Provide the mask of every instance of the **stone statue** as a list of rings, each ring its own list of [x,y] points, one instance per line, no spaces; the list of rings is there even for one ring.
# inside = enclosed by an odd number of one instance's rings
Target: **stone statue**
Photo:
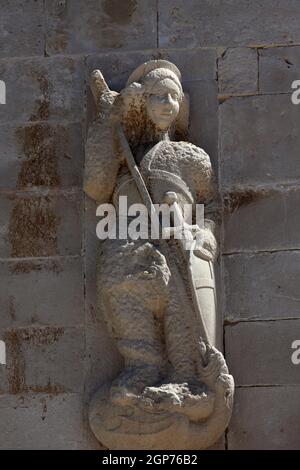
[[[111,384],[107,384],[97,392],[90,405],[90,425],[97,438],[110,449],[204,449],[213,445],[223,433],[231,416],[234,384],[222,354],[216,347],[216,296],[213,263],[217,256],[217,243],[214,233],[216,226],[216,194],[213,174],[209,157],[203,150],[185,141],[188,129],[189,105],[188,96],[183,92],[180,72],[174,64],[164,60],[153,60],[141,65],[131,74],[124,89],[119,93],[110,90],[99,70],[92,72],[90,85],[97,107],[97,116],[90,126],[86,145],[85,192],[99,204],[113,202],[117,209],[119,196],[128,196],[128,205],[141,202],[150,212],[156,204],[166,203],[172,207],[181,221],[181,238],[173,236],[178,228],[176,224],[169,226],[170,239],[108,239],[99,243],[98,274],[97,287],[107,326],[124,360],[124,368]],[[205,204],[205,218],[203,227],[187,223],[185,206],[194,208],[197,203]]]

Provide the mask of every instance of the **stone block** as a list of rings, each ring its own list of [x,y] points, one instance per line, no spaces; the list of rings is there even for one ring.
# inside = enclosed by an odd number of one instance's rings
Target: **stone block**
[[[98,256],[98,251],[101,250],[101,243],[96,235],[96,226],[98,219],[96,216],[96,204],[86,196],[85,205],[85,299],[86,323],[86,369],[87,371],[85,389],[87,402],[89,402],[91,397],[96,391],[101,384],[108,382],[115,378],[120,370],[122,363],[121,357],[117,350],[114,340],[110,336],[104,321],[102,308],[98,306],[97,291],[97,270],[95,261]]]
[[[226,100],[219,108],[220,118],[220,151],[221,181],[223,186],[268,184],[286,182],[292,183],[300,181],[300,161],[298,156],[300,141],[300,113],[298,107],[293,105],[289,95],[273,96],[237,97]]]
[[[189,141],[202,148],[209,154],[215,174],[218,175],[218,119],[217,112],[218,108],[217,95],[217,85],[215,81],[197,81],[188,81],[183,83],[184,90],[188,92],[190,97],[190,116]]]
[[[83,58],[65,57],[56,57],[52,58],[35,58],[17,59],[10,61],[0,60],[0,77],[6,84],[6,105],[0,105],[0,124],[12,122],[22,123],[30,121],[67,120],[73,122],[80,122],[84,115],[84,96],[85,92],[84,79],[84,67]]]
[[[183,82],[197,80],[205,81],[216,80],[217,72],[217,59],[215,50],[211,49],[201,49],[200,48],[191,50],[187,49],[182,50],[176,49],[160,49],[158,53],[158,58],[166,59],[174,63],[179,69],[182,75]]]
[[[62,188],[74,186],[81,186],[84,156],[81,124],[59,125],[44,123],[36,123],[23,126],[7,125],[0,126],[0,151],[1,155],[0,166],[0,189],[22,189],[35,187]]]
[[[257,92],[258,82],[258,63],[257,52],[255,49],[238,47],[236,48],[228,48],[218,61],[218,70],[219,92],[221,94],[248,94]]]
[[[241,388],[236,390],[233,414],[229,427],[228,438],[228,450],[299,450],[300,418],[299,400],[300,386],[284,386],[282,387],[261,387]]]
[[[292,189],[288,191],[262,191],[250,189],[240,189],[225,195],[225,233],[224,252],[231,253],[250,251],[264,251],[288,249],[299,249],[300,245],[300,215],[299,211],[300,197],[300,192],[296,189]]]
[[[95,325],[96,326],[101,319],[98,315],[97,307],[97,263],[94,261],[98,259],[99,250],[101,249],[101,241],[97,238],[96,231],[96,226],[99,220],[96,216],[96,203],[85,195],[85,221],[84,226],[85,232],[84,241],[85,259],[84,257],[85,269],[85,294],[86,316],[87,322]]]
[[[299,4],[297,0],[265,0],[261,2],[257,0],[240,0],[237,5],[236,0],[204,0],[200,2],[196,0],[164,0],[159,3],[159,19],[158,23],[159,35],[159,47],[184,47],[191,48],[207,46],[225,46],[262,45],[275,44],[280,45],[300,42],[299,22],[300,18]]]
[[[127,80],[134,69],[143,63],[149,60],[158,58],[157,51],[153,50],[147,51],[129,51],[125,54],[121,52],[114,51],[89,55],[86,60],[87,68],[87,80],[91,72],[95,69],[100,69],[111,90],[119,91],[125,87]]]
[[[2,393],[20,394],[29,392],[51,394],[58,394],[68,392],[82,392],[84,387],[84,331],[79,328],[67,328],[55,326],[47,327],[32,326],[26,328],[0,329],[0,335],[6,345],[6,366],[1,366],[0,372],[1,376],[0,389]]]
[[[84,281],[82,261],[80,257],[58,258],[4,261],[0,261],[0,328],[8,328],[35,325],[52,326],[78,326],[84,324]],[[28,295],[31,291],[34,295]]]
[[[292,90],[291,85],[294,80],[299,80],[300,74],[300,47],[295,46],[293,47],[281,47],[262,49],[259,50],[259,89],[261,93],[291,93]]]
[[[95,69],[100,69],[109,85],[112,90],[120,91],[126,84],[126,82],[133,70],[142,63],[154,59],[163,59],[171,61],[178,67],[182,74],[183,82],[196,80],[207,81],[212,81],[216,79],[216,54],[214,50],[204,49],[189,50],[167,49],[154,50],[145,51],[129,51],[126,53],[113,51],[108,53],[92,54],[87,57],[87,65],[88,75]]]
[[[300,339],[300,319],[295,320],[288,320],[249,322],[241,322],[237,324],[225,326],[225,344],[226,358],[229,369],[235,380],[236,385],[282,385],[286,384],[295,385],[300,385],[300,366],[293,364],[291,357],[294,351],[291,346],[294,341]]]
[[[3,395],[0,396],[0,449],[23,450],[68,450],[83,449],[82,402],[80,395],[74,394],[45,395],[40,394],[21,396]]]
[[[0,199],[0,224],[1,228],[0,239],[0,258],[7,258],[11,257],[15,258],[81,254],[81,204],[82,193],[74,192],[46,193],[37,194],[27,192],[12,194],[1,194]]]
[[[94,311],[96,317],[91,322],[90,318],[85,331],[86,343],[86,369],[85,394],[87,402],[89,402],[96,391],[104,384],[109,383],[116,378],[123,366],[123,360],[119,353],[113,340],[110,336],[107,328],[104,322],[102,311]]]
[[[277,319],[300,318],[299,304],[300,300],[299,293],[300,255],[299,251],[252,254],[245,254],[224,256],[224,264],[226,300],[225,316],[228,322],[233,322],[240,320],[264,320]]]
[[[0,32],[0,40],[1,44],[0,53],[0,58],[11,57],[44,55],[44,17],[43,19],[44,9],[43,0],[1,0]]]
[[[145,0],[141,1],[131,0],[88,0],[67,1],[51,0],[46,0],[47,29],[46,34],[46,49],[48,54],[63,54],[94,53],[102,50],[117,49],[145,49],[157,46],[157,21],[156,0]]]

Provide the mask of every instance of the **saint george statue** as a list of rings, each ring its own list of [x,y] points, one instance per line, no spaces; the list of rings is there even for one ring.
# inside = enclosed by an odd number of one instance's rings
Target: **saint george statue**
[[[182,224],[170,223],[169,227],[162,226],[155,239],[142,237],[107,239],[99,244],[97,285],[99,297],[107,326],[124,360],[124,368],[113,382],[102,387],[93,398],[90,407],[90,425],[97,438],[110,449],[204,449],[213,445],[223,433],[231,417],[234,384],[222,354],[216,347],[217,317],[214,263],[218,254],[218,246],[215,235],[217,224],[217,194],[210,159],[204,150],[186,141],[189,116],[189,101],[181,86],[181,74],[175,65],[165,60],[153,60],[139,66],[130,76],[124,89],[119,93],[110,90],[99,70],[92,72],[90,84],[97,108],[97,116],[90,126],[86,143],[85,192],[99,204],[112,202],[117,209],[120,196],[126,196],[129,204],[143,204],[149,214],[153,213],[157,204],[168,203]],[[187,207],[193,211],[198,203],[205,206],[205,218],[202,225],[191,224]],[[168,229],[169,239],[161,236]]]

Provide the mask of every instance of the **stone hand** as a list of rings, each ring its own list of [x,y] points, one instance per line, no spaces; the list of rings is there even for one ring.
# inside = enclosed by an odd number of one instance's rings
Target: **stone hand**
[[[100,70],[96,69],[91,73],[90,78],[90,86],[97,108],[99,107],[99,103],[101,98],[104,93],[110,93],[111,91],[108,86]]]
[[[208,261],[213,261],[217,258],[218,252],[218,248],[216,240],[214,234],[207,228],[199,228],[195,235],[196,241],[195,246],[193,251],[195,255],[200,258],[204,259]]]

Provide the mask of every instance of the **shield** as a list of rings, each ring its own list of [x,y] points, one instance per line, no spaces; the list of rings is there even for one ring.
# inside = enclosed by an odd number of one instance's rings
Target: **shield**
[[[208,340],[211,345],[216,346],[218,341],[217,334],[217,304],[216,289],[214,269],[212,262],[201,258],[195,255],[192,250],[190,253],[189,274],[190,272],[191,289],[193,290],[194,298],[194,303],[197,303],[197,312],[201,315],[202,321],[206,331]]]

